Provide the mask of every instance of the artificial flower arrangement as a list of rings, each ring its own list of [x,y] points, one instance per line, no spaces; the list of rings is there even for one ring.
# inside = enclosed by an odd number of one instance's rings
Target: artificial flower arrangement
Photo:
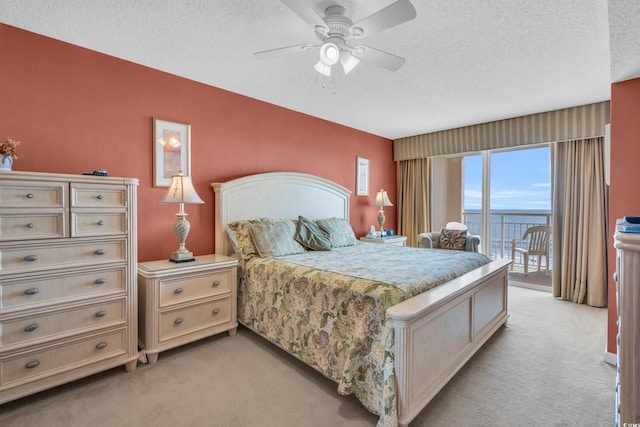
[[[4,157],[7,156],[11,156],[15,160],[19,158],[19,157],[16,151],[16,147],[20,144],[20,142],[7,137],[5,141],[0,140],[0,156]]]

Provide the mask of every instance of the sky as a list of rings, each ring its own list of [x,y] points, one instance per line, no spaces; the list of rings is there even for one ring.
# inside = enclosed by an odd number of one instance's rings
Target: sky
[[[495,153],[491,154],[491,182],[490,201],[492,210],[551,210],[549,151],[548,147],[537,148]],[[482,179],[482,155],[465,156],[464,163],[464,209],[481,209]]]

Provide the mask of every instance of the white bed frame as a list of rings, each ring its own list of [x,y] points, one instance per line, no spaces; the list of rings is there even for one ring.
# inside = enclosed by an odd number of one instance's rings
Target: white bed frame
[[[401,426],[406,426],[446,384],[470,358],[507,320],[507,270],[510,260],[496,260],[465,275],[389,308],[387,313],[393,320],[395,332],[395,367],[396,371],[398,419]],[[349,199],[351,191],[331,181],[308,174],[285,172],[252,175],[223,183],[211,183],[215,191],[215,253],[230,254],[230,248],[226,232],[227,224],[238,220],[262,218],[284,218],[297,219],[299,214],[311,219],[337,217],[349,219]]]

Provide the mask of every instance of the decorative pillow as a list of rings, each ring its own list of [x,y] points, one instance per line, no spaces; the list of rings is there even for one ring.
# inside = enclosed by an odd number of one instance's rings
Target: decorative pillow
[[[251,226],[262,222],[258,220],[241,220],[228,224],[228,228],[236,233],[236,237],[238,246],[243,259],[248,259],[259,254],[258,252],[251,235]]]
[[[464,251],[466,246],[466,238],[467,230],[455,230],[443,228],[440,234],[439,244],[441,249],[459,250]]]
[[[331,241],[328,233],[320,227],[317,223],[302,216],[299,216],[297,230],[294,239],[307,248],[313,250],[331,250]]]
[[[349,223],[346,219],[336,218],[325,219],[317,220],[316,222],[323,230],[329,234],[330,243],[332,248],[351,246],[356,245],[358,242],[352,229]]]
[[[236,231],[235,231],[231,229],[227,228],[226,231],[229,241],[234,253],[241,253],[240,245],[239,245]]]
[[[270,221],[268,222],[262,222],[251,226],[251,233],[256,248],[260,256],[266,258],[266,257],[281,256],[302,253],[305,251],[304,247],[297,242],[294,238],[296,231],[295,221]]]

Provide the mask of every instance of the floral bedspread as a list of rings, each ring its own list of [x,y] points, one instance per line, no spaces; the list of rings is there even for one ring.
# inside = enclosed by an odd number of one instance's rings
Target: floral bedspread
[[[276,258],[253,258],[241,262],[239,272],[238,320],[338,383],[338,392],[345,395],[353,393],[370,412],[380,415],[378,427],[397,426],[396,388],[394,366],[394,336],[391,321],[385,314],[386,308],[452,279],[489,262],[486,256],[470,252],[422,249],[374,244],[359,244],[355,246],[319,252],[313,251]]]

